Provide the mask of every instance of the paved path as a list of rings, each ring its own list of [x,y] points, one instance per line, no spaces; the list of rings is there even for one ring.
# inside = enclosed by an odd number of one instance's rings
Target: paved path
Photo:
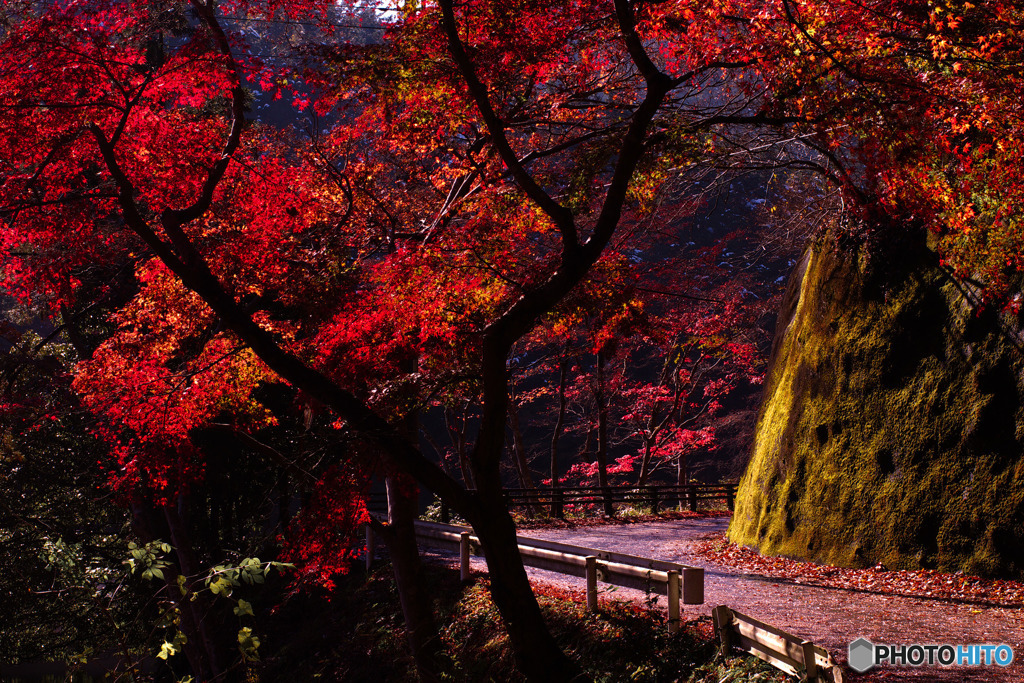
[[[1014,647],[1018,659],[1007,669],[930,668],[889,670],[903,679],[945,681],[1024,681],[1024,613],[1021,609],[995,608],[935,599],[912,598],[860,591],[801,585],[790,581],[741,574],[727,568],[708,564],[692,553],[695,542],[722,535],[729,523],[727,517],[563,529],[527,530],[522,535],[705,567],[705,604],[684,609],[690,616],[708,614],[713,606],[723,604],[820,644],[844,663],[849,642],[861,636],[880,643],[1008,643]],[[582,589],[583,580],[531,569],[534,578]],[[606,587],[615,593],[605,592],[608,597],[643,598],[638,592]]]

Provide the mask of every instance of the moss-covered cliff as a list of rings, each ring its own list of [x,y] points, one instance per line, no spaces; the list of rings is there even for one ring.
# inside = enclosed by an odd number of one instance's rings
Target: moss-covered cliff
[[[805,255],[791,283],[781,315],[751,460],[741,482],[729,539],[764,552],[848,566],[883,564],[891,568],[933,567],[953,571],[1021,576],[1024,571],[1024,407],[1024,355],[1007,331],[1007,320],[990,310],[977,315],[960,286],[938,268],[936,256],[926,249],[910,250],[900,267],[869,276],[856,258],[820,244]]]

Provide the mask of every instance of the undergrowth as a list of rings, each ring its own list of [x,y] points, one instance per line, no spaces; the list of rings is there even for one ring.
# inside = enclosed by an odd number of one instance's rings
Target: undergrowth
[[[405,641],[400,608],[390,572],[386,566],[365,576],[348,576],[331,595],[296,597],[278,609],[266,646],[267,655],[260,667],[260,681],[416,681],[414,666]],[[584,667],[594,681],[612,683],[620,681],[714,683],[733,681],[788,681],[786,677],[752,658],[720,660],[708,617],[688,622],[679,634],[669,635],[661,613],[631,602],[603,601],[597,614],[587,613],[583,596],[539,584],[535,590],[552,632],[565,652]],[[508,640],[484,578],[465,586],[449,568],[425,567],[428,592],[434,596],[442,645],[439,665],[442,680],[454,683],[516,682],[524,680],[515,669]]]

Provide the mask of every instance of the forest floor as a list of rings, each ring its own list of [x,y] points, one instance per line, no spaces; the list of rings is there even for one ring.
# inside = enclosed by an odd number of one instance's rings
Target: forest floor
[[[860,675],[847,670],[848,680],[868,682],[897,680],[998,682],[1024,679],[1024,585],[1013,582],[980,580],[957,574],[888,571],[883,568],[847,570],[776,558],[764,558],[751,551],[727,544],[723,539],[730,517],[721,515],[623,523],[586,523],[521,530],[523,536],[677,562],[705,568],[705,604],[683,608],[687,619],[706,618],[715,605],[725,605],[819,644],[845,665],[848,643],[862,636],[875,643],[1010,644],[1018,657],[1010,667],[880,667]],[[531,579],[582,593],[584,580],[530,568]],[[603,599],[648,600],[642,592],[598,585]],[[474,557],[473,571],[486,571],[484,560]]]

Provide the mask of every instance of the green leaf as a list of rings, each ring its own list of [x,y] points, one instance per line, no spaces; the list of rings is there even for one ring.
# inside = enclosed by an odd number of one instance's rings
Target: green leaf
[[[260,645],[260,641],[252,632],[251,628],[244,627],[239,630],[237,638],[239,644],[239,648],[243,655],[248,659],[254,659],[258,658],[256,651]]]
[[[226,597],[230,596],[232,592],[232,583],[224,578],[219,578],[211,583],[210,588],[211,592],[215,595],[222,595]]]
[[[150,572],[152,576],[160,580],[164,580],[164,575],[161,569],[155,566]]]
[[[234,613],[238,616],[254,616],[254,612],[250,603],[243,599],[239,599],[238,604],[234,609]]]

